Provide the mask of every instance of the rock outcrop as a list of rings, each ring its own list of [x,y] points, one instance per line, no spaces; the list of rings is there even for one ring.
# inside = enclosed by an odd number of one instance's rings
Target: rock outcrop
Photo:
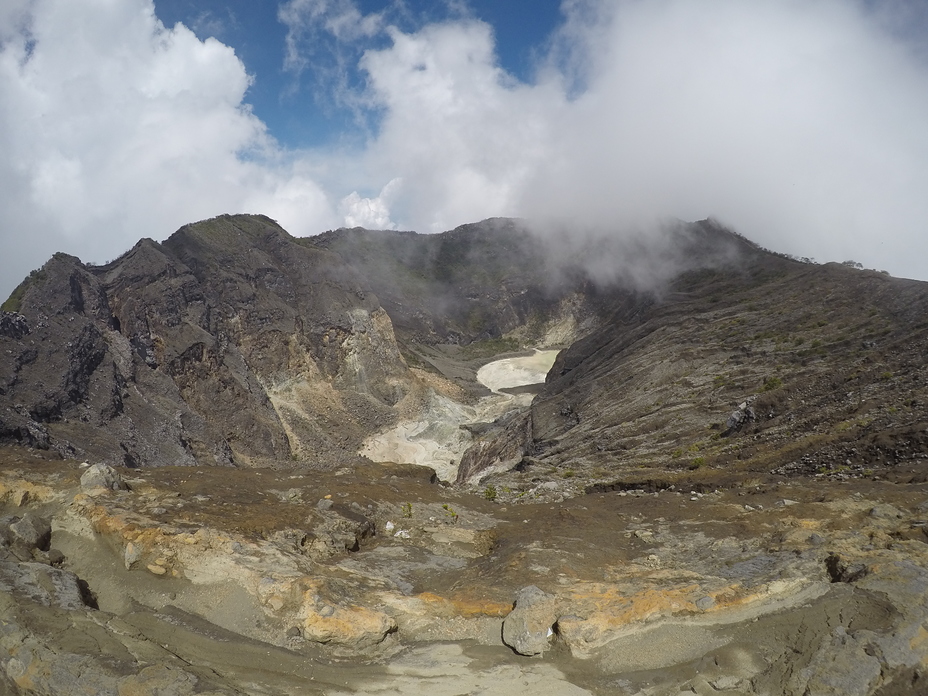
[[[0,339],[6,359],[0,369],[0,439],[111,464],[129,465],[261,464],[294,459],[325,467],[353,461],[362,438],[394,417],[391,407],[405,395],[412,378],[396,344],[389,318],[355,272],[332,253],[299,244],[270,219],[257,216],[224,217],[184,227],[162,244],[143,239],[128,254],[105,266],[85,266],[76,258],[60,254],[26,282],[18,314],[5,314]]]
[[[70,683],[117,694],[143,684],[180,693],[246,693],[258,673],[267,692],[314,688],[326,693],[401,683],[398,668],[358,665],[357,658],[402,662],[431,645],[464,640],[484,646],[478,672],[492,665],[505,688],[508,670],[521,675],[526,656],[577,660],[584,680],[571,693],[611,693],[620,678],[627,694],[721,693],[766,694],[845,693],[920,693],[928,652],[923,624],[928,620],[928,540],[922,515],[928,499],[926,484],[849,481],[838,486],[827,480],[734,485],[725,491],[598,492],[560,503],[506,504],[455,491],[403,466],[365,465],[353,473],[169,467],[122,472],[130,488],[80,487],[81,469],[73,462],[22,458],[0,476],[0,502],[10,510],[0,548],[0,670],[11,693],[54,694]],[[373,526],[374,533],[319,554],[312,541],[332,532],[335,517]],[[566,677],[548,672],[545,680],[559,685]],[[341,667],[330,660],[347,657],[354,661]]]

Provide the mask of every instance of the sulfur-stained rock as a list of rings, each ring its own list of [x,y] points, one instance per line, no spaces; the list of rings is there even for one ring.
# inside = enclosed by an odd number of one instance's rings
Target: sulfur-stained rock
[[[502,637],[504,643],[521,655],[531,656],[541,654],[549,648],[553,633],[553,627],[558,618],[557,601],[555,597],[546,593],[536,586],[532,585],[519,590],[513,611],[504,619]]]
[[[327,644],[331,643],[354,651],[369,648],[383,642],[387,635],[395,631],[397,627],[395,621],[385,613],[364,607],[352,606],[346,607],[327,605],[312,600],[303,606],[303,637],[307,640]]]

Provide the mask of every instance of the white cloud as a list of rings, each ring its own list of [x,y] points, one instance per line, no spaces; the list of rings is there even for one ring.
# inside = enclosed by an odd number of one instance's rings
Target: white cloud
[[[587,90],[562,113],[559,167],[542,174],[526,189],[525,210],[600,223],[624,215],[675,215],[688,220],[715,214],[767,246],[828,260],[852,257],[898,272],[928,276],[928,263],[911,263],[912,254],[928,255],[928,241],[923,222],[928,216],[928,198],[917,193],[928,188],[928,82],[924,65],[919,65],[855,4],[844,2],[694,2],[624,2],[610,23],[587,28],[572,26],[592,57]]]
[[[376,198],[362,198],[356,190],[341,200],[338,212],[343,219],[345,227],[364,227],[370,229],[395,229],[396,225],[390,218],[390,204],[402,186],[402,179],[393,179],[384,187]]]
[[[213,39],[200,41],[182,24],[166,30],[156,18],[150,0],[37,0],[29,5],[29,33],[22,31],[22,15],[0,15],[0,36],[8,37],[0,49],[0,203],[0,240],[5,251],[0,272],[5,291],[59,249],[99,262],[116,256],[144,235],[162,239],[184,223],[225,212],[252,211],[266,213],[297,230],[314,232],[337,221],[328,198],[312,180],[299,176],[243,102],[251,80],[232,49]],[[277,156],[282,163],[267,166]]]
[[[490,27],[479,20],[431,25],[412,35],[391,30],[392,47],[366,53],[361,64],[370,76],[372,97],[386,110],[380,132],[367,153],[370,168],[403,179],[404,187],[395,209],[401,225],[424,231],[437,231],[485,217],[515,212],[516,203],[533,172],[546,165],[556,133],[551,129],[561,96],[548,85],[532,86],[517,84],[497,66]]]
[[[844,0],[778,1],[629,0],[621,3],[567,2],[568,18],[549,64],[533,85],[516,84],[496,66],[489,26],[471,20],[428,26],[411,35],[392,30],[392,47],[367,53],[361,64],[369,72],[372,94],[385,111],[381,132],[368,150],[369,165],[385,177],[400,176],[406,182],[392,209],[401,226],[437,230],[491,215],[555,218],[588,228],[614,229],[672,215],[688,220],[716,216],[766,246],[822,260],[854,259],[901,274],[928,278],[928,195],[928,113],[928,71],[911,50],[886,30],[886,7],[877,15]]]

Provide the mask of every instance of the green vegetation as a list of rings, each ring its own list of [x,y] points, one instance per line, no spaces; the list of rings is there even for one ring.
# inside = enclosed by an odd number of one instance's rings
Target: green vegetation
[[[45,279],[45,272],[41,269],[36,269],[31,272],[13,291],[9,297],[0,307],[0,311],[9,312],[18,312],[21,308],[23,298],[27,289],[32,285]]]
[[[453,524],[457,522],[458,518],[458,513],[448,504],[443,504],[443,508],[445,511],[446,516],[450,518]]]
[[[402,514],[404,518],[412,518],[413,515],[412,504],[407,502],[402,505]]]
[[[484,493],[484,498],[489,501],[495,501],[498,495],[496,487],[491,484],[485,488]]]
[[[464,358],[468,360],[489,358],[502,353],[518,351],[521,347],[519,343],[516,339],[505,337],[498,337],[474,342],[462,348],[461,353]]]
[[[763,383],[762,392],[767,392],[775,390],[780,388],[783,384],[782,380],[778,377],[774,376],[770,376],[765,378]]]
[[[705,463],[705,458],[701,456],[693,459],[691,463],[689,469],[694,470],[701,468]]]

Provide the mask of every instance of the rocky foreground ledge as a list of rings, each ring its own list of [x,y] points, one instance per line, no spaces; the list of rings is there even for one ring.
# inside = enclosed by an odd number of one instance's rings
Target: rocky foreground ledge
[[[480,693],[645,694],[918,694],[928,689],[928,535],[928,486],[921,484],[752,481],[727,489],[620,490],[547,503],[544,489],[520,503],[501,503],[434,483],[427,468],[381,464],[323,475],[284,471],[181,468],[112,471],[6,449],[0,483],[0,692],[126,694]]]

